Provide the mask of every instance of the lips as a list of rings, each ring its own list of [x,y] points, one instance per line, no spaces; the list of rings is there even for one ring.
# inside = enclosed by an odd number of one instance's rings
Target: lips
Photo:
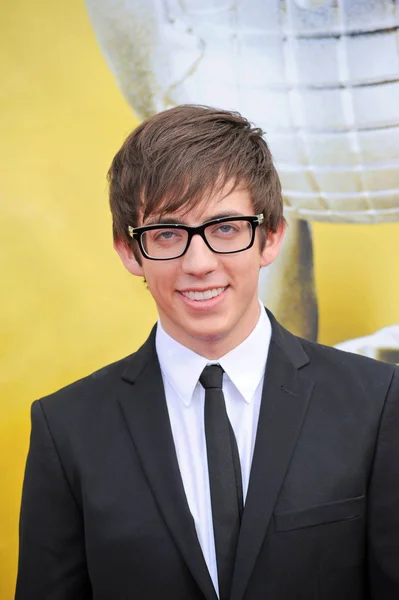
[[[202,291],[190,291],[192,290],[180,292],[180,293],[191,300],[195,300],[200,302],[202,301],[209,300],[216,297],[225,291],[226,287],[221,287],[217,288],[212,288]]]

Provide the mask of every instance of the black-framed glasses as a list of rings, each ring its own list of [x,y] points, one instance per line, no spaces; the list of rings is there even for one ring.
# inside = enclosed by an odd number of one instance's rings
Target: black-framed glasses
[[[138,242],[143,257],[153,260],[168,260],[178,258],[185,254],[194,235],[200,235],[209,249],[217,254],[231,254],[241,252],[250,248],[254,242],[256,228],[264,221],[264,215],[223,217],[211,220],[197,227],[193,227],[180,224],[154,224],[138,227],[127,226],[129,235]]]

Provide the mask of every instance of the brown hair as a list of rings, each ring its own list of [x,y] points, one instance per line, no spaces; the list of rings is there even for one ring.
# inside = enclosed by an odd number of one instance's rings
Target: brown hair
[[[272,155],[264,139],[262,130],[252,126],[250,122],[238,113],[198,105],[182,105],[159,113],[146,120],[130,134],[114,158],[108,173],[114,240],[123,240],[137,252],[135,244],[128,234],[127,226],[138,226],[139,217],[145,222],[150,215],[159,216],[182,209],[185,213],[201,201],[207,200],[214,191],[220,191],[228,182],[232,183],[231,191],[239,185],[248,189],[253,203],[255,213],[265,215],[263,231],[275,231],[280,222],[284,220],[280,181],[272,160]]]

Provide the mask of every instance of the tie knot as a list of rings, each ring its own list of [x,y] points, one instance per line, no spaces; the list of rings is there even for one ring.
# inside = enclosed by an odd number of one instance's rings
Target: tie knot
[[[202,386],[206,389],[216,388],[217,389],[222,389],[223,369],[220,365],[214,364],[216,365],[209,365],[205,367],[201,375],[199,380]]]

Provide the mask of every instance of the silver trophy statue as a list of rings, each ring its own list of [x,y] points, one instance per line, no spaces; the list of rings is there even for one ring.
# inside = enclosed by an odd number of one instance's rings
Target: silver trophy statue
[[[399,221],[399,0],[173,0],[85,0],[101,48],[123,93],[138,116],[143,118],[177,104],[190,103],[204,104],[237,110],[264,129],[282,180],[286,216],[289,228],[281,255],[273,266],[261,271],[260,296],[282,322],[296,334],[312,339],[317,338],[317,304],[314,284],[311,221],[358,223]]]

